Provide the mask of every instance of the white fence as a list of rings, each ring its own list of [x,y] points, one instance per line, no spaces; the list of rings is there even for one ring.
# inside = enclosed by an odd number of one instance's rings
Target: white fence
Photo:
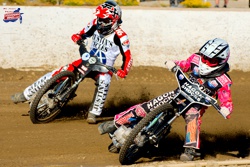
[[[209,39],[217,37],[225,39],[229,42],[231,49],[231,55],[230,59],[231,69],[237,69],[245,71],[250,71],[250,27],[250,10],[246,9],[232,11],[228,10],[200,9],[145,9],[131,8],[123,7],[123,21],[122,28],[126,31],[129,36],[131,44],[131,50],[134,61],[134,66],[146,65],[155,66],[163,66],[163,62],[168,59],[185,59],[192,53],[198,51],[199,47]],[[0,22],[0,39],[1,43],[0,52],[0,67],[5,68],[54,68],[68,63],[79,58],[78,50],[78,46],[71,41],[71,35],[81,30],[88,22],[94,18],[93,12],[95,8],[89,7],[20,7],[22,15],[22,24],[18,21],[5,23],[2,19]],[[5,10],[9,8],[18,8],[16,7],[1,7],[3,8],[0,12],[0,16],[3,18]],[[121,58],[118,58],[117,65],[121,65]]]

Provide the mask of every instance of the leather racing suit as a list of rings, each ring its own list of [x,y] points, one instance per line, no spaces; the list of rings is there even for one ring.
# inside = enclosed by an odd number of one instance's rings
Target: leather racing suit
[[[132,61],[130,49],[130,43],[127,35],[119,26],[115,31],[108,35],[104,36],[98,33],[96,26],[97,20],[95,19],[88,23],[86,27],[81,30],[78,34],[84,39],[92,37],[92,41],[89,54],[92,55],[96,55],[102,63],[107,64],[105,65],[113,66],[119,54],[121,54],[123,62],[121,68],[125,73],[127,75],[132,65]],[[96,73],[90,77],[96,81],[96,87],[95,92],[92,103],[89,109],[89,112],[97,116],[101,114],[107,95],[109,88],[111,80],[111,74],[105,73]],[[58,73],[65,70],[74,71],[76,66],[77,68],[81,63],[82,59],[84,55],[87,50],[80,47],[79,49],[81,58],[73,62],[53,71],[46,74],[40,78],[31,85],[27,87],[24,91],[24,96],[28,101],[45,83],[45,82]]]
[[[198,70],[200,58],[200,55],[196,54],[192,54],[187,60],[179,61],[174,62],[185,72],[190,72],[189,79],[193,82],[198,82],[203,85],[211,96],[217,97],[220,102],[220,106],[228,108],[231,113],[233,109],[233,105],[231,95],[231,91],[230,89],[232,82],[230,78],[226,72],[229,70],[228,63],[226,66],[221,72],[219,76],[213,77],[208,76],[204,77],[199,76]],[[122,125],[130,124],[132,120],[139,119],[146,116],[147,112],[148,113],[157,107],[166,103],[170,102],[175,95],[175,91],[170,91],[159,96],[146,102],[132,106],[127,110],[118,114],[114,116],[114,121],[117,128]],[[194,105],[185,113],[184,118],[186,123],[185,132],[186,130],[184,147],[188,147],[198,149],[200,148],[200,140],[199,136],[201,123],[202,123],[201,118],[205,111],[206,107],[198,105]]]

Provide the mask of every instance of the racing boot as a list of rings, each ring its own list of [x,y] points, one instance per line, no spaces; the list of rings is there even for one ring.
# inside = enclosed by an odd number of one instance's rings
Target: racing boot
[[[88,113],[87,122],[87,123],[92,124],[96,124],[97,123],[96,119],[96,115],[92,114],[93,113]]]
[[[114,126],[114,121],[107,121],[102,123],[98,126],[98,130],[101,135],[105,134],[106,133],[112,133],[117,129],[115,125]]]
[[[23,92],[21,93],[17,93],[13,95],[11,95],[11,99],[15,104],[20,103],[26,102],[27,100],[24,95]]]
[[[181,154],[180,159],[182,161],[193,161],[195,157],[200,157],[201,155],[201,154],[196,152],[194,148],[185,148],[185,149],[184,153]]]
[[[119,153],[120,149],[120,148],[115,147],[115,146],[112,142],[108,147],[109,152],[114,153]]]

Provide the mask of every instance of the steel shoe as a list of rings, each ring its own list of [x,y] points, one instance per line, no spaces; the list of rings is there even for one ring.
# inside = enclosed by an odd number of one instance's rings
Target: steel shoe
[[[11,99],[15,104],[20,103],[26,102],[27,100],[24,95],[23,93],[17,93],[13,95],[11,95]]]
[[[194,148],[185,148],[185,149],[184,153],[181,154],[180,159],[182,161],[193,161],[195,157],[200,157],[200,153],[197,153]]]
[[[114,126],[114,121],[107,121],[102,123],[98,126],[98,130],[101,135],[107,133],[112,133],[117,129],[115,125]]]
[[[108,148],[109,152],[114,153],[119,153],[120,149],[121,148],[114,147],[116,146],[112,143],[111,143]]]
[[[87,123],[92,124],[96,124],[97,123],[96,119],[96,115],[92,114],[93,113],[88,113],[87,122]]]

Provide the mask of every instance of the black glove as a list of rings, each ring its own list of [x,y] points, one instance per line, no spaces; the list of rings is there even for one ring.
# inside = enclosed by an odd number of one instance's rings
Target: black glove
[[[79,50],[80,56],[81,58],[83,54],[87,52],[88,52],[85,45],[84,44],[80,44]]]

